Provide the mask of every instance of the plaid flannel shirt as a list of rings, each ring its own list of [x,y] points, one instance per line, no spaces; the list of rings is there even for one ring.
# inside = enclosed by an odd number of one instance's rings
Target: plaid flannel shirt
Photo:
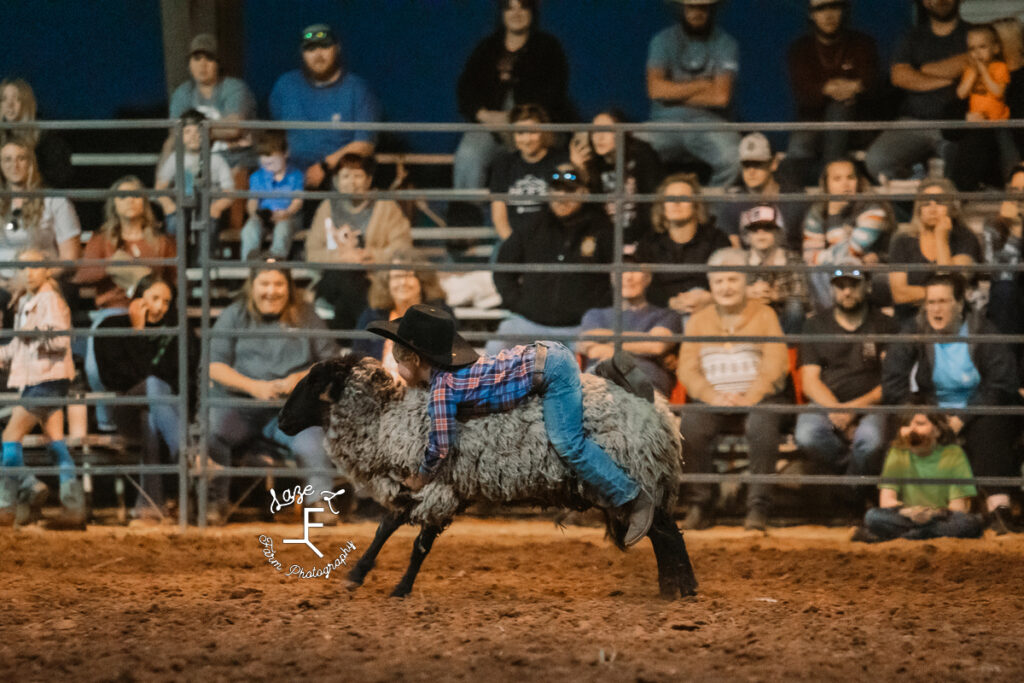
[[[484,356],[471,365],[454,370],[435,370],[431,378],[428,410],[431,426],[425,457],[420,469],[421,474],[433,476],[443,461],[455,447],[457,419],[463,419],[511,410],[532,391],[536,352],[535,345],[524,345],[501,351],[497,356]]]

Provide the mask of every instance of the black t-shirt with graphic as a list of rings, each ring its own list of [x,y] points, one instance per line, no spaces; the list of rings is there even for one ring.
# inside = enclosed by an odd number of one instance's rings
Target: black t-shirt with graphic
[[[821,369],[820,378],[840,402],[845,402],[866,394],[881,383],[881,356],[885,345],[872,341],[857,341],[856,336],[867,334],[897,334],[898,326],[894,319],[871,308],[862,324],[855,330],[851,331],[840,326],[830,309],[807,320],[803,329],[803,334],[841,334],[850,336],[850,342],[804,342],[799,347],[799,365],[818,365]]]
[[[507,202],[509,224],[514,232],[520,229],[531,221],[541,209],[545,202],[529,198],[548,193],[549,183],[558,166],[568,161],[565,154],[550,149],[541,160],[533,163],[525,161],[518,152],[512,152],[502,156],[494,162],[491,169],[489,187],[490,191],[524,196],[522,200],[517,199]]]

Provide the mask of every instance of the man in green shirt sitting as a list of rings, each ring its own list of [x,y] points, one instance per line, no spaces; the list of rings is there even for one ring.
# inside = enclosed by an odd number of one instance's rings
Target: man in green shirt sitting
[[[982,534],[983,526],[978,516],[969,513],[969,500],[977,494],[976,487],[968,484],[931,484],[886,482],[880,484],[879,507],[869,510],[865,515],[863,528],[857,530],[852,540],[872,542],[896,538],[923,539],[942,537],[977,538]],[[955,436],[944,415],[916,413],[904,419],[897,438],[888,452],[881,477],[889,479],[972,479],[973,473],[965,453],[955,442]]]

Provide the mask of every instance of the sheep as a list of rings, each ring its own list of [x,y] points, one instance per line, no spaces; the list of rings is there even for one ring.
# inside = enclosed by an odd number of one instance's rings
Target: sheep
[[[379,525],[373,542],[348,575],[350,589],[361,585],[386,540],[403,522],[421,525],[407,571],[391,595],[399,598],[409,594],[420,566],[436,538],[462,508],[475,501],[509,502],[518,501],[581,510],[596,506],[596,494],[574,476],[548,442],[539,398],[531,397],[509,412],[470,419],[459,424],[458,448],[433,481],[415,493],[401,483],[419,467],[428,438],[427,391],[399,386],[377,360],[353,354],[317,363],[293,391],[279,415],[279,426],[288,435],[312,426],[323,425],[327,452],[343,473],[389,510]],[[649,535],[657,559],[660,594],[667,598],[694,596],[697,585],[681,533],[670,516],[681,471],[681,440],[676,419],[661,396],[652,404],[597,376],[583,375],[585,430],[638,482],[652,492],[658,505]],[[626,522],[604,507],[610,539],[621,549]]]

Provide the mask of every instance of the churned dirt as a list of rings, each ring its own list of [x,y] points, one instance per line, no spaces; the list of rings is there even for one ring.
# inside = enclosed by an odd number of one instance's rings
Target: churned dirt
[[[595,527],[557,527],[545,521],[459,519],[436,543],[411,596],[403,600],[386,597],[404,570],[415,530],[404,528],[392,539],[363,588],[350,593],[344,586],[344,565],[325,579],[288,576],[292,563],[309,571],[337,561],[348,541],[358,548],[346,559],[351,565],[373,537],[373,523],[310,530],[310,538],[325,554],[320,560],[306,546],[282,544],[284,538],[302,536],[299,525],[241,524],[214,531],[93,527],[84,532],[0,529],[0,675],[5,681],[80,680],[161,680],[518,681],[823,680],[1024,681],[1024,536],[987,537],[977,541],[894,542],[871,547],[849,543],[850,529],[799,527],[771,530],[767,536],[721,527],[685,535],[701,586],[698,598],[672,602],[657,598],[655,558],[646,540],[625,555],[615,550]],[[272,538],[280,572],[269,563],[259,536]]]

